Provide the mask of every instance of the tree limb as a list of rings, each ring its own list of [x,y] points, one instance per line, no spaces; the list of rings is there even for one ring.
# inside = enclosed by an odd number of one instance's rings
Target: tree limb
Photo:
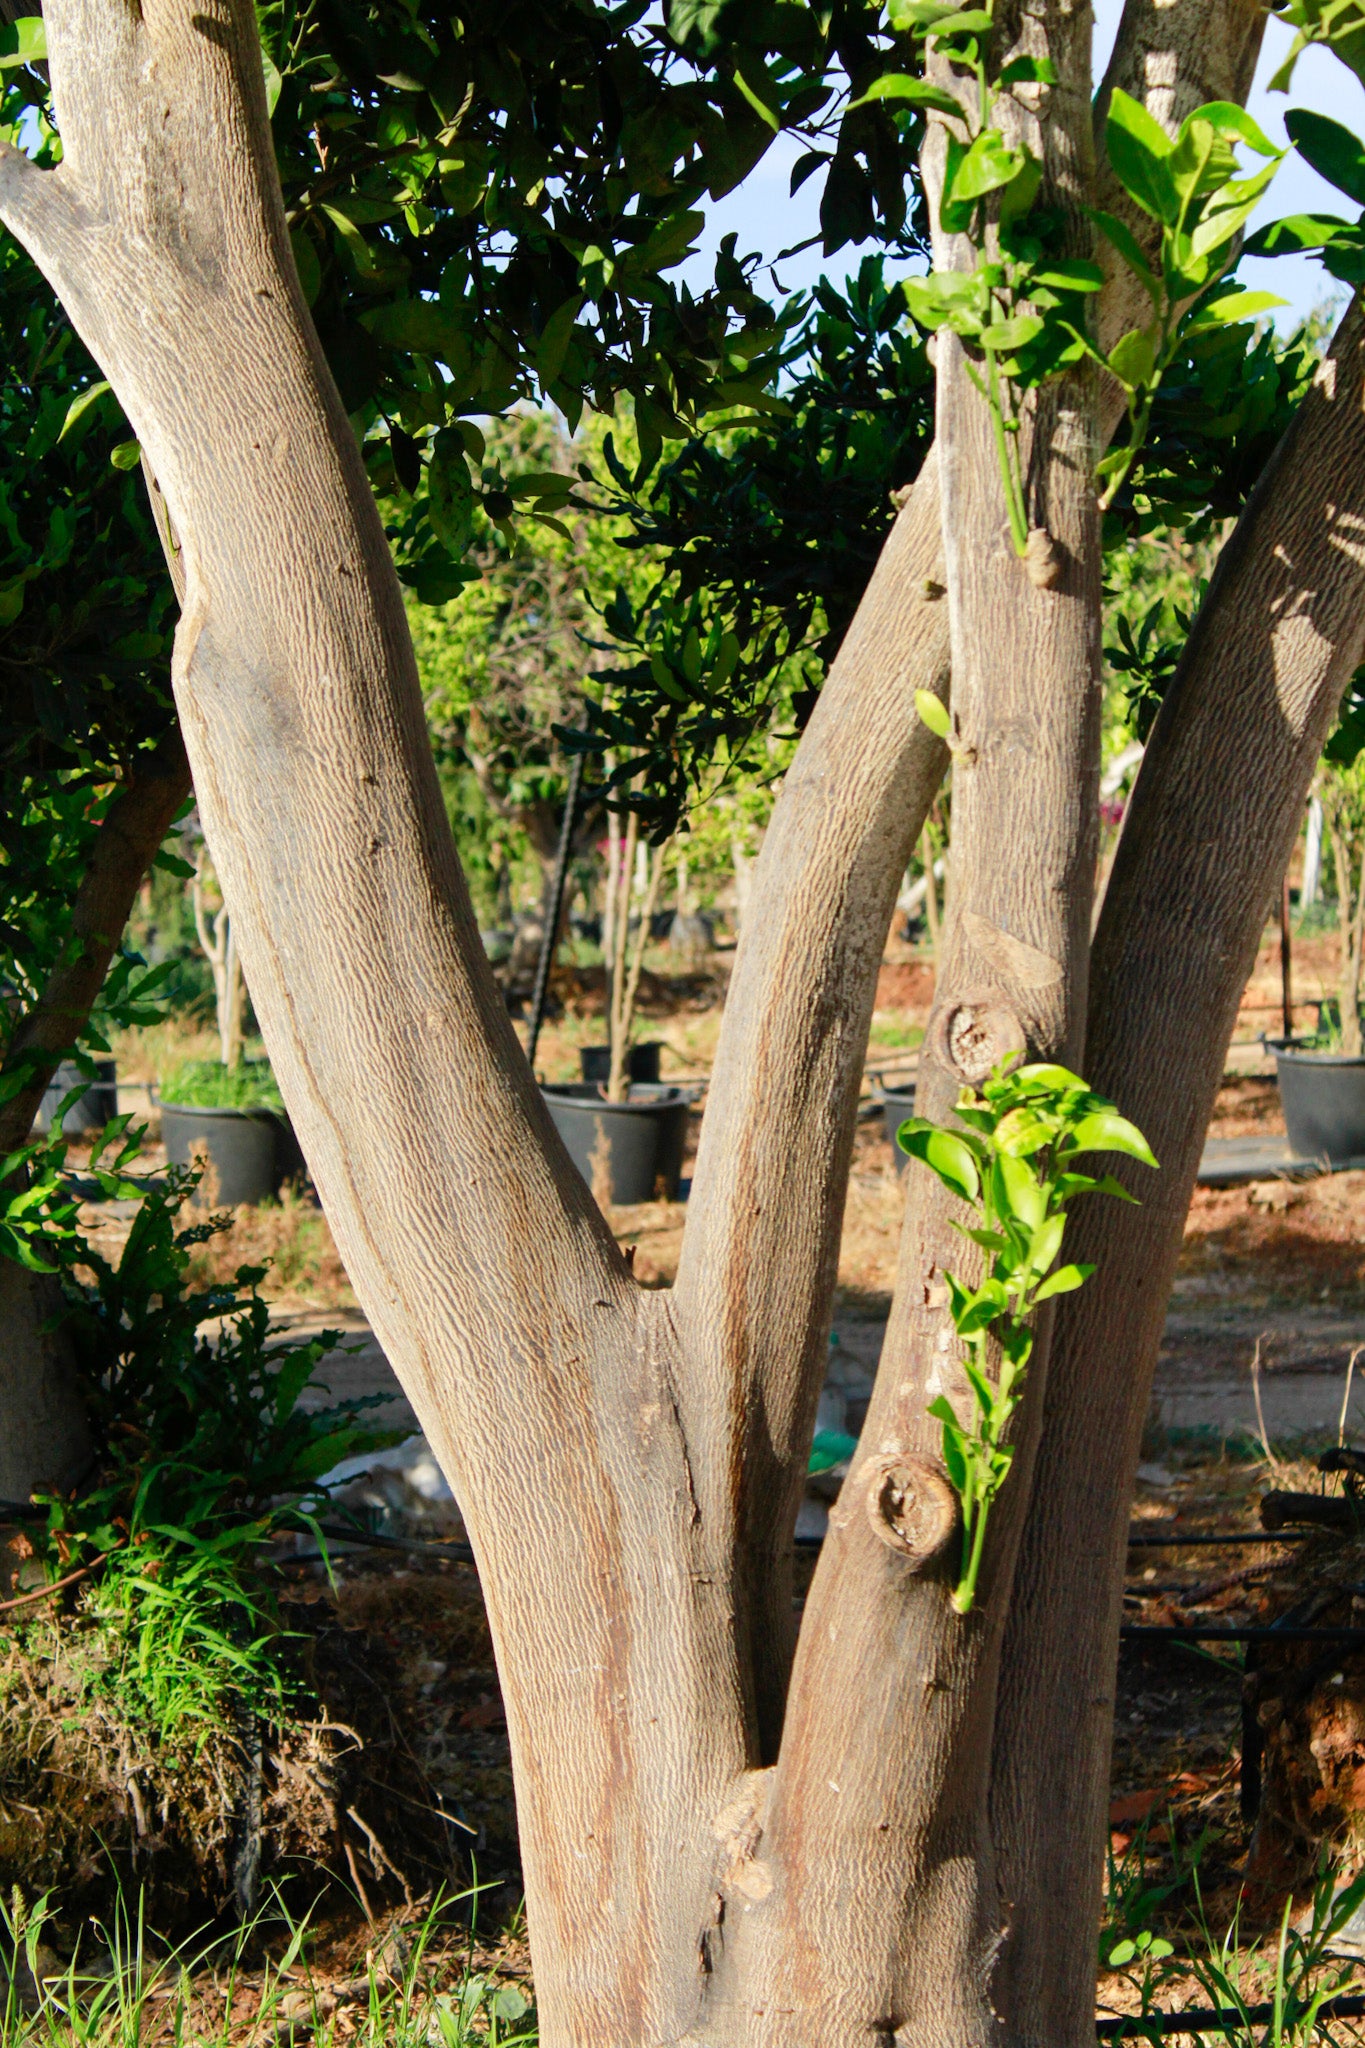
[[[1094,2034],[1089,1988],[1100,1881],[1112,1702],[1129,1499],[1166,1306],[1202,1147],[1238,1005],[1341,693],[1365,650],[1365,324],[1358,299],[1343,318],[1329,356],[1222,553],[1213,581],[1147,747],[1103,905],[1093,952],[1087,1077],[1144,1129],[1162,1166],[1158,1179],[1144,1174],[1140,1209],[1094,1200],[1077,1208],[1065,1255],[1098,1265],[1091,1283],[1059,1305],[1041,1447],[1006,1644],[992,1806],[1004,1887],[1014,1902],[1007,1985],[1012,2048],[1077,2048]]]
[[[0,1070],[5,1075],[24,1072],[24,1087],[0,1108],[0,1156],[25,1143],[45,1091],[62,1058],[68,1055],[89,1018],[145,875],[190,788],[190,768],[178,728],[148,752],[136,756],[128,782],[116,793],[100,826],[74,902],[70,936],[37,1001],[17,1026]]]

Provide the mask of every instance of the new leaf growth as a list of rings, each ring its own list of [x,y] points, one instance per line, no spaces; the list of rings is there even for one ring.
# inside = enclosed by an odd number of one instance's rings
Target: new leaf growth
[[[1155,1169],[1158,1164],[1140,1131],[1079,1077],[1057,1064],[1033,1064],[1009,1072],[999,1066],[979,1091],[963,1089],[955,1110],[963,1129],[950,1129],[917,1117],[900,1126],[899,1143],[976,1212],[973,1226],[954,1225],[989,1256],[989,1272],[975,1288],[954,1274],[946,1274],[953,1324],[964,1347],[962,1364],[972,1395],[972,1415],[965,1425],[947,1396],[937,1397],[927,1411],[942,1423],[944,1467],[961,1504],[962,1542],[953,1606],[964,1616],[974,1604],[990,1507],[1008,1475],[1014,1455],[1008,1427],[1022,1397],[1034,1339],[1029,1319],[1045,1300],[1080,1287],[1095,1269],[1089,1264],[1058,1265],[1069,1202],[1077,1195],[1101,1191],[1131,1202],[1137,1199],[1113,1177],[1075,1171],[1078,1156],[1096,1152],[1124,1153]]]

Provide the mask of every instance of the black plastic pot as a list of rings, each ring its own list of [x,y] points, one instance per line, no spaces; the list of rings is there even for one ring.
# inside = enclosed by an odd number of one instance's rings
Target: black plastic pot
[[[86,1093],[69,1109],[62,1127],[68,1135],[98,1130],[118,1114],[116,1064],[112,1059],[95,1061],[97,1079],[87,1082],[74,1061],[64,1061],[58,1067],[43,1097],[35,1124],[40,1133],[47,1133],[63,1098],[75,1088],[84,1085]]]
[[[597,1085],[585,1084],[547,1085],[542,1090],[549,1112],[580,1174],[591,1189],[608,1179],[611,1203],[622,1206],[658,1199],[674,1199],[677,1193],[686,1133],[688,1098],[679,1088],[647,1084],[632,1084],[626,1102],[606,1102]]]
[[[661,1042],[652,1041],[630,1046],[627,1057],[627,1078],[630,1083],[659,1084]],[[605,1084],[610,1079],[610,1046],[593,1046],[580,1048],[580,1066],[583,1083]]]
[[[1279,1087],[1291,1151],[1298,1157],[1324,1159],[1336,1167],[1365,1157],[1365,1058],[1307,1051],[1285,1041],[1266,1041],[1275,1054]]]
[[[883,1119],[886,1137],[892,1145],[897,1172],[903,1173],[911,1156],[901,1145],[897,1136],[898,1127],[915,1113],[915,1088],[912,1084],[907,1087],[885,1090],[881,1097]]]
[[[189,1166],[196,1152],[207,1152],[208,1170],[197,1192],[202,1206],[225,1207],[258,1203],[276,1194],[282,1178],[282,1121],[269,1109],[203,1108],[162,1102],[160,1106],[162,1137],[170,1163]]]

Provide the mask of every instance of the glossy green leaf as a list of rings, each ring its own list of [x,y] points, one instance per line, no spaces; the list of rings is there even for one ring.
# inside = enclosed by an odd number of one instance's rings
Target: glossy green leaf
[[[1099,1151],[1112,1151],[1126,1154],[1153,1168],[1158,1165],[1146,1140],[1136,1126],[1115,1111],[1103,1111],[1086,1116],[1077,1123],[1071,1136],[1076,1152]]]
[[[63,441],[86,416],[94,405],[110,391],[111,387],[105,379],[91,385],[70,403],[57,442]]]
[[[1109,367],[1115,376],[1129,389],[1140,389],[1150,382],[1155,370],[1157,340],[1153,330],[1134,330],[1124,334],[1111,350],[1107,359]]]
[[[893,101],[910,104],[952,116],[961,116],[962,109],[959,103],[951,94],[921,78],[902,73],[886,73],[875,80],[862,95],[849,103],[850,111],[870,103]]]
[[[980,1181],[976,1159],[969,1147],[960,1136],[919,1119],[913,1119],[901,1125],[898,1132],[899,1143],[904,1150],[927,1166],[950,1191],[968,1201],[976,1201],[980,1192]]]
[[[999,85],[1007,89],[1019,83],[1032,83],[1055,85],[1060,82],[1056,68],[1049,57],[1020,56],[1011,60],[1000,74]]]
[[[1096,1270],[1092,1263],[1076,1263],[1060,1267],[1043,1281],[1034,1292],[1033,1298],[1036,1303],[1040,1303],[1052,1297],[1078,1289]]]
[[[1023,152],[1009,147],[997,131],[986,128],[953,163],[950,178],[945,180],[944,201],[961,205],[973,204],[992,192],[1008,185],[1024,167],[1026,159]]]
[[[1230,293],[1202,304],[1184,331],[1189,334],[1197,334],[1212,328],[1251,319],[1288,303],[1285,299],[1271,292],[1246,290]]]
[[[1339,217],[1319,214],[1304,214],[1285,217],[1260,229],[1246,240],[1244,251],[1245,255],[1270,257],[1319,249],[1331,242],[1339,231],[1346,229],[1348,224]]]
[[[1285,115],[1285,127],[1296,149],[1319,175],[1361,206],[1365,206],[1365,146],[1343,125],[1310,109],[1294,108]]]
[[[1162,223],[1173,224],[1179,215],[1179,201],[1166,164],[1173,144],[1148,110],[1120,88],[1113,89],[1106,124],[1106,147],[1111,167],[1129,196],[1145,211]]]
[[[46,61],[48,55],[44,20],[41,15],[24,15],[9,23],[0,23],[0,70]]]

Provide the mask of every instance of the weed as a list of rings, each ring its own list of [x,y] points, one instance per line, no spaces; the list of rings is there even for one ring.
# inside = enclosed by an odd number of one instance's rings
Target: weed
[[[453,1925],[454,1909],[476,1899],[478,1886],[454,1897],[436,1896],[413,1926],[394,1925],[365,1952],[362,1967],[338,1976],[319,1968],[316,1934],[307,1917],[292,1919],[279,1901],[227,1937],[197,1936],[170,1948],[152,1939],[140,1905],[131,1915],[121,1903],[112,1920],[61,1966],[47,1943],[52,1933],[51,1902],[45,1898],[26,1910],[21,1896],[0,1907],[0,1990],[4,1993],[0,2048],[140,2048],[144,2042],[194,2042],[197,2048],[231,2048],[272,2038],[284,2044],[309,2038],[319,2048],[473,2048],[534,2048],[538,2038],[532,2002],[517,1983],[476,1965],[472,1913],[467,1931]]]

